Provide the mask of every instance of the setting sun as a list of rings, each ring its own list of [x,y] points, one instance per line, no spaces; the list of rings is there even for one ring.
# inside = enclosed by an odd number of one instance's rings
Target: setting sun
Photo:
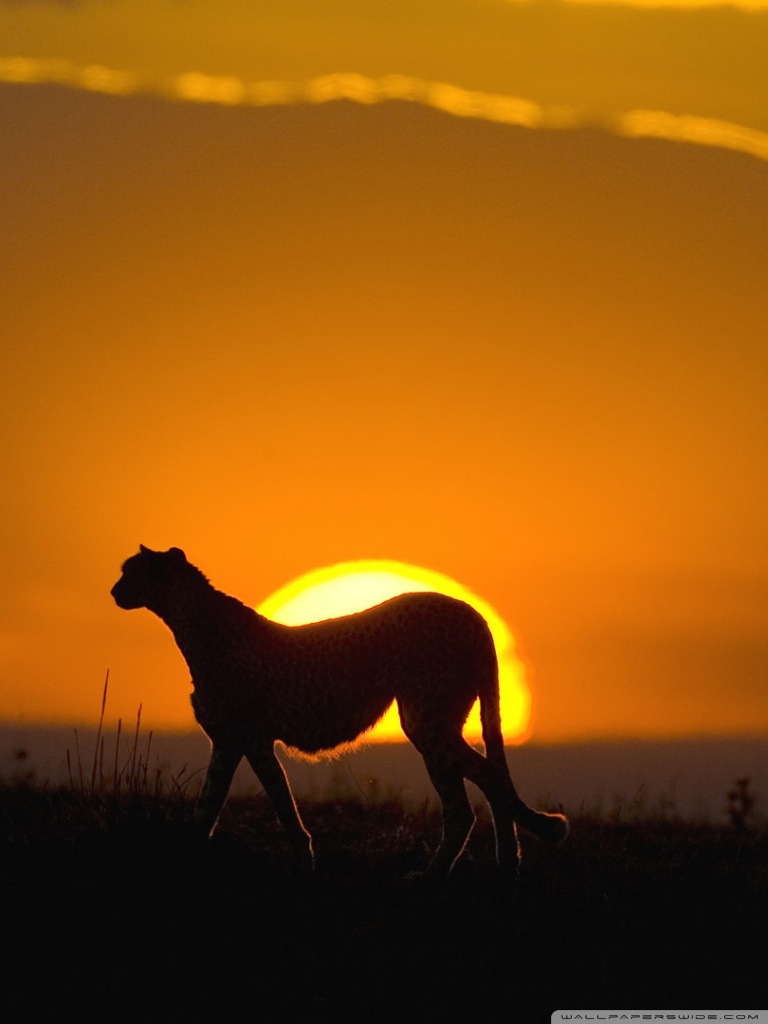
[[[390,560],[360,560],[341,563],[314,570],[297,578],[268,597],[257,609],[260,614],[286,625],[298,625],[360,611],[400,594],[417,591],[440,592],[470,604],[486,619],[493,635],[499,664],[502,718],[506,742],[523,742],[529,734],[531,699],[523,665],[515,653],[513,637],[503,620],[489,604],[453,579],[428,569]],[[403,739],[396,708],[394,704],[367,737],[374,740]],[[464,735],[471,743],[482,739],[477,703],[465,726]]]

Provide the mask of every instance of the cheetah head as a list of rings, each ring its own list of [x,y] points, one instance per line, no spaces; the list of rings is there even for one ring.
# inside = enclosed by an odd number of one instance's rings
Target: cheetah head
[[[140,544],[140,552],[127,560],[122,567],[122,575],[110,591],[118,607],[128,610],[144,607],[155,611],[161,603],[169,582],[173,575],[181,566],[188,566],[187,558],[181,549],[174,547],[164,552],[154,551]]]

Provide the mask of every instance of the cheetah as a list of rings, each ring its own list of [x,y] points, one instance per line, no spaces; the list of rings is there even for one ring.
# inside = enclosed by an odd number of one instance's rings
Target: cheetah
[[[446,878],[463,850],[475,821],[464,783],[465,778],[477,785],[491,805],[496,835],[496,858],[501,870],[513,876],[519,871],[518,825],[542,839],[559,843],[569,830],[566,816],[535,811],[521,800],[513,785],[505,758],[500,716],[497,656],[486,620],[471,605],[439,593],[406,593],[358,613],[298,626],[286,626],[269,620],[231,596],[215,589],[178,547],[156,552],[141,545],[139,553],[127,559],[110,594],[121,609],[147,608],[169,627],[190,669],[193,688],[191,700],[196,719],[213,746],[207,774],[193,817],[198,830],[207,837],[213,833],[238,763],[245,757],[258,777],[302,864],[313,867],[312,839],[301,821],[286,775],[274,751],[276,741],[305,754],[317,756],[354,741],[372,727],[396,700],[403,732],[420,753],[443,806],[442,838],[423,876],[437,880]],[[479,696],[485,757],[465,742],[461,732],[471,707]]]

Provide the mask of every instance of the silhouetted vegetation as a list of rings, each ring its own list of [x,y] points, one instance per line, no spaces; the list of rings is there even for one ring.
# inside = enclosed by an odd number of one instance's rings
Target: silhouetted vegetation
[[[727,795],[728,802],[727,811],[731,826],[738,831],[743,831],[747,829],[753,824],[756,801],[755,795],[751,787],[751,780],[747,777],[740,777]]]
[[[340,1015],[381,1019],[547,1021],[552,1010],[579,1006],[761,1006],[767,956],[761,934],[768,909],[768,838],[761,828],[685,824],[673,819],[575,818],[568,842],[555,848],[524,838],[523,876],[513,890],[501,884],[493,865],[493,829],[482,814],[464,856],[445,886],[428,890],[401,881],[408,872],[425,866],[439,834],[440,818],[428,805],[406,814],[398,800],[323,800],[302,808],[316,841],[317,871],[308,875],[291,864],[289,846],[265,799],[231,800],[213,841],[197,843],[188,829],[192,806],[179,785],[157,789],[149,772],[137,786],[91,783],[85,771],[85,788],[45,790],[20,782],[0,787],[1,898],[7,946],[3,1000],[6,1019],[63,1019],[158,1022],[238,1019],[241,1001],[248,1020],[294,1022]]]

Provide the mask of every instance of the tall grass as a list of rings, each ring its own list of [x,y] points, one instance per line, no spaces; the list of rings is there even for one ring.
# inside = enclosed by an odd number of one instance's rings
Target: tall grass
[[[104,823],[114,823],[128,818],[149,819],[159,816],[186,817],[194,794],[189,791],[197,773],[190,772],[185,764],[175,775],[165,769],[156,757],[152,762],[152,730],[143,738],[141,730],[142,704],[138,708],[135,725],[128,735],[124,733],[122,718],[118,718],[112,751],[104,726],[109,684],[109,670],[107,670],[103,688],[100,714],[92,757],[89,762],[82,748],[78,730],[74,729],[74,756],[69,749],[66,756],[70,790],[83,811],[87,809]]]

